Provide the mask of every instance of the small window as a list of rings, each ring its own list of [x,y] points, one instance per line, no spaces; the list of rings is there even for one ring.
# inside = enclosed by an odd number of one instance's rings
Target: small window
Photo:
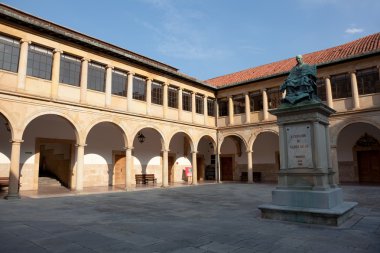
[[[259,111],[263,109],[263,105],[262,94],[260,91],[256,91],[249,94],[250,100],[250,112]]]
[[[228,116],[228,99],[226,98],[221,98],[223,99],[218,99],[218,106],[219,112],[219,116]]]
[[[133,99],[139,100],[142,101],[146,101],[146,80],[140,77],[136,76],[134,76],[133,79]]]
[[[282,97],[282,94],[278,87],[274,88],[267,89],[268,104],[268,108],[272,109],[276,108],[280,105]]]
[[[373,68],[361,69],[363,70],[358,70],[356,74],[358,87],[358,91],[360,95],[375,93],[379,93],[380,91],[379,71],[377,67],[371,67]]]
[[[245,113],[245,99],[244,95],[240,94],[242,95],[237,95],[233,97],[233,100],[234,114],[240,114]]]
[[[183,91],[182,93],[182,97],[183,101],[181,102],[183,102],[182,109],[186,111],[192,111],[192,100],[191,96],[192,96],[190,92],[186,91]]]
[[[349,75],[348,73],[343,73],[345,74],[342,74],[331,76],[331,81],[332,95],[334,99],[351,97],[351,84],[350,80]]]
[[[204,100],[203,102],[204,98],[202,96],[198,95],[197,94],[195,98],[196,106],[196,113],[200,114],[204,114]]]
[[[106,69],[105,71],[105,66],[95,63],[90,62],[88,68],[88,89],[93,90],[104,92],[105,90],[105,75]]]
[[[123,96],[126,97],[127,95],[127,88],[128,78],[127,73],[123,72],[124,71],[116,70],[116,69],[112,71],[112,87],[111,91],[113,95]]]
[[[325,82],[324,78],[318,78],[316,82],[317,88],[317,95],[322,101],[326,101],[326,89]]]
[[[33,45],[29,45],[28,57],[27,68],[27,74],[30,76],[36,77],[48,80],[51,80],[52,70],[52,65],[53,55],[52,50],[34,45],[32,44]]]
[[[152,82],[151,91],[151,102],[155,104],[162,105],[163,103],[163,89],[162,84],[156,82]]]
[[[63,83],[75,86],[80,86],[80,82],[81,64],[81,60],[75,57],[64,54],[61,55],[60,70],[60,83]]]
[[[170,86],[168,88],[168,106],[172,108],[178,108],[178,88]]]
[[[207,99],[207,104],[208,116],[210,116],[214,117],[215,115],[215,100],[210,98]]]
[[[20,45],[19,41],[11,38],[0,35],[0,69],[1,69],[13,72],[17,72],[18,70],[18,66],[20,50]]]

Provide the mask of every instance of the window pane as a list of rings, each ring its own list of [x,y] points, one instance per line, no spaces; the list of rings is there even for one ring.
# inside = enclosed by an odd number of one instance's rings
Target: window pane
[[[127,83],[128,81],[127,74],[121,71],[113,70],[112,75],[112,87],[111,91],[113,95],[126,96],[127,92]]]
[[[208,116],[213,116],[214,118],[215,114],[215,100],[213,99],[209,99],[208,98],[207,103]]]
[[[324,78],[318,78],[316,82],[317,88],[317,95],[322,101],[326,101],[326,89],[325,82]]]
[[[245,99],[243,95],[237,95],[239,96],[234,96],[233,98],[234,114],[240,114],[245,113]]]
[[[250,110],[251,112],[255,111],[259,111],[263,109],[263,105],[262,94],[260,91],[256,91],[249,94],[250,98]]]
[[[203,99],[204,99],[202,96],[196,95],[196,99],[195,97],[196,103],[196,113],[203,114],[204,114],[204,103]]]
[[[134,76],[133,81],[133,99],[141,100],[142,101],[146,101],[146,83],[145,79],[144,79],[140,77]]]
[[[332,92],[333,98],[337,99],[340,98],[344,98],[351,97],[351,86],[350,79],[348,73],[344,73],[346,74],[335,75],[331,77],[331,82]]]
[[[104,92],[105,90],[105,67],[99,64],[93,63],[89,63],[88,72],[88,89]]]
[[[224,99],[220,99],[220,100],[218,99],[219,116],[228,116],[228,101],[225,97]]]
[[[279,88],[270,88],[272,89],[267,89],[268,103],[268,108],[272,109],[276,108],[280,105],[282,97],[282,94]]]
[[[188,91],[183,91],[182,95],[183,101],[182,100],[183,104],[182,109],[186,111],[191,111],[192,108],[191,93],[187,92]]]
[[[357,71],[356,75],[357,79],[358,89],[360,95],[375,93],[379,93],[380,91],[379,71],[377,67],[372,67],[374,68],[370,68],[359,70]]]
[[[163,103],[163,89],[162,84],[156,82],[152,82],[151,93],[151,95],[152,103],[160,105],[164,104]]]
[[[169,87],[168,90],[168,106],[172,108],[178,108],[178,89],[174,87]]]
[[[63,83],[78,86],[80,85],[80,81],[81,63],[80,59],[70,56],[63,54],[61,55],[60,72],[60,82]]]
[[[51,80],[52,63],[52,59],[53,55],[51,50],[34,45],[29,45],[27,69],[27,73],[28,75],[44,79]]]

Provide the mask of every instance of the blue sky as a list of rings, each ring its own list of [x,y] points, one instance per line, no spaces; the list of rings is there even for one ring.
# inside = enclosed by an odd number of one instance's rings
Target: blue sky
[[[6,0],[1,2],[23,11],[66,27],[176,67],[182,72],[202,80],[226,74],[311,52],[342,44],[367,35],[380,32],[380,0],[286,0],[281,1],[269,0],[258,1],[252,0],[110,0],[106,1],[94,0]]]

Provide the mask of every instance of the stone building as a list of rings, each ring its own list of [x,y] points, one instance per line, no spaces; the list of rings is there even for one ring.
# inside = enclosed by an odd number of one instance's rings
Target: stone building
[[[192,184],[205,180],[220,181],[275,181],[279,167],[278,148],[278,130],[275,117],[267,111],[277,107],[282,96],[279,87],[296,61],[289,59],[203,81],[183,74],[174,67],[74,31],[7,6],[0,6],[0,177],[9,177],[8,197],[18,197],[19,191],[36,190],[43,186],[42,178],[50,176],[69,189],[81,190],[85,187],[117,185],[126,188],[134,187],[136,174],[154,174],[158,184],[165,187],[189,181],[184,172],[187,166],[193,168]],[[380,85],[379,78],[380,56],[380,32],[333,48],[304,55],[305,63],[318,64],[318,92],[325,103],[337,111],[331,119],[330,129],[332,166],[341,182],[366,183],[380,183]]]

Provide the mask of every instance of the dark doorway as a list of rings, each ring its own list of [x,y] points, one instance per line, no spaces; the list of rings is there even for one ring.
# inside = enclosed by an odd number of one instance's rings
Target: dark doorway
[[[221,169],[221,180],[224,181],[233,181],[233,176],[232,159],[233,161],[232,157],[220,157]]]
[[[357,153],[358,165],[359,177],[359,181],[362,183],[374,183],[379,184],[380,182],[380,151],[378,150],[370,150],[366,151],[358,151]]]
[[[175,157],[173,156],[168,156],[168,179],[169,183],[173,183],[174,181],[174,165]]]

